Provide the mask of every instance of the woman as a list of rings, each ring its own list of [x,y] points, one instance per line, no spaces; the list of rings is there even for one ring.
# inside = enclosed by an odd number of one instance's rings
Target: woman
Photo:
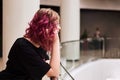
[[[35,14],[33,18],[29,24],[29,26],[26,30],[24,37],[20,38],[17,39],[13,45],[9,53],[6,69],[1,72],[0,73],[0,80],[41,80],[44,75],[46,75],[53,78],[54,77],[58,77],[59,75],[60,57],[59,44],[59,40],[58,33],[60,29],[59,24],[59,15],[54,11],[50,9],[46,9],[44,8],[39,10],[35,13]],[[47,63],[48,57],[47,52],[49,52],[51,58],[49,63]]]

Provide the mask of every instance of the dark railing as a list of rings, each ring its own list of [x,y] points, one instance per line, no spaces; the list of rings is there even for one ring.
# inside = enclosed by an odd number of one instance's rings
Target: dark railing
[[[67,41],[60,43],[62,44],[74,42],[79,42],[81,40],[70,40],[72,41]]]
[[[72,76],[63,65],[60,61],[61,68],[62,67],[65,71],[69,76],[70,76],[72,80],[75,80]]]
[[[58,78],[56,77],[50,77],[50,80],[58,80]]]

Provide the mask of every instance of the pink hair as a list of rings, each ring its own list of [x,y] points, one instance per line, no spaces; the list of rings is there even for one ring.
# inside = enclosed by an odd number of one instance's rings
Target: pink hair
[[[29,24],[29,28],[26,29],[26,34],[24,36],[31,39],[32,41],[38,44],[43,48],[48,51],[50,51],[53,44],[54,34],[54,32],[57,28],[58,23],[59,25],[59,15],[54,11],[50,9],[46,9],[44,8],[39,10],[35,13],[35,14],[33,18]]]

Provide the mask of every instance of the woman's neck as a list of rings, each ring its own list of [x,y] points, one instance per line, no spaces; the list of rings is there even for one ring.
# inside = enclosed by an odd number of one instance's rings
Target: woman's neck
[[[24,37],[26,38],[24,39],[26,39],[30,42],[36,47],[39,48],[40,46],[40,45],[34,42],[29,38]]]

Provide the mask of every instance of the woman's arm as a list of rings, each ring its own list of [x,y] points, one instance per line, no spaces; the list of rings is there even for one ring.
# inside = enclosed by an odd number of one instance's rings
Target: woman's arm
[[[53,47],[51,52],[51,56],[50,63],[49,63],[51,67],[51,69],[47,72],[47,76],[52,77],[58,77],[59,75],[60,61],[60,46],[58,33],[56,33],[54,38]]]

